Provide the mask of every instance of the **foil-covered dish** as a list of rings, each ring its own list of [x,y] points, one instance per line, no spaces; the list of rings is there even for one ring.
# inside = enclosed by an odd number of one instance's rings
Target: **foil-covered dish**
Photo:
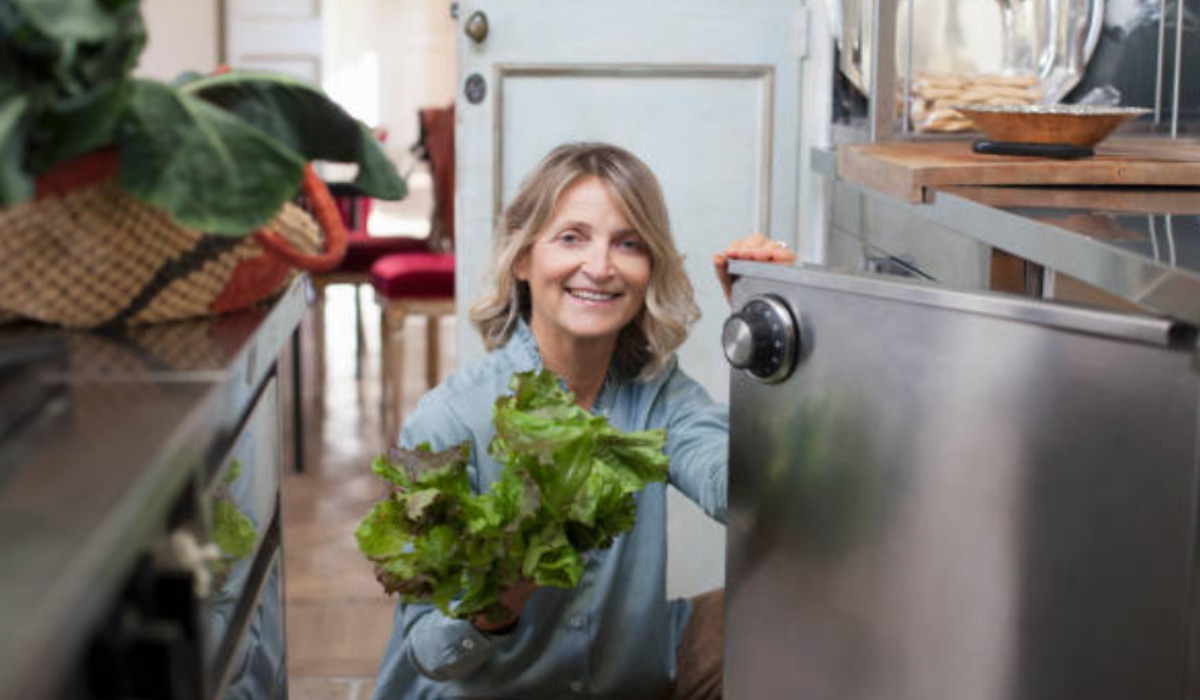
[[[1081,80],[1099,39],[1104,19],[1106,0],[896,0],[896,85],[908,86],[909,115],[916,131],[966,131],[972,124],[950,107],[963,104],[1017,105],[1056,104]],[[870,95],[872,54],[872,0],[842,0],[841,34],[838,42],[840,71],[865,95]]]
[[[1104,139],[1121,124],[1150,112],[1146,108],[1085,105],[958,105],[954,108],[993,141],[1045,144],[1066,144],[1091,148]]]

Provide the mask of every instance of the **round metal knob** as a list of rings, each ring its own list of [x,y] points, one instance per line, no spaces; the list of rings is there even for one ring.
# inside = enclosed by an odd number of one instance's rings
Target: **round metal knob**
[[[725,321],[722,334],[722,342],[725,355],[731,366],[747,373],[761,381],[770,383],[781,381],[789,375],[794,367],[799,342],[799,334],[791,313],[783,300],[773,295],[760,295],[752,298]]]
[[[739,314],[735,314],[726,320],[723,327],[722,340],[724,352],[731,366],[741,371],[753,365],[754,351],[753,333],[750,323]]]
[[[489,31],[489,27],[487,17],[485,13],[481,11],[474,11],[468,18],[465,24],[464,30],[467,36],[474,42],[478,44],[483,42],[487,38]]]

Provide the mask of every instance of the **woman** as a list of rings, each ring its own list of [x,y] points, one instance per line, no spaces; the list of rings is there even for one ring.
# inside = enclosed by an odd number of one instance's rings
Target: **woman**
[[[651,171],[632,154],[610,145],[582,143],[557,147],[530,175],[506,211],[494,266],[494,293],[475,307],[471,316],[491,353],[475,364],[457,372],[423,398],[403,429],[399,440],[406,448],[426,441],[438,450],[470,440],[472,484],[482,492],[498,477],[501,467],[487,456],[494,399],[507,392],[512,373],[545,367],[561,375],[581,406],[604,416],[621,431],[666,428],[671,482],[716,520],[725,520],[728,413],[678,368],[673,354],[699,313],[670,232],[663,194]],[[608,550],[587,553],[585,573],[576,589],[535,588],[526,581],[505,592],[504,601],[513,614],[502,622],[451,620],[429,606],[400,604],[379,677],[375,698],[547,698],[586,695],[613,698],[719,697],[723,600],[720,590],[692,600],[665,600],[665,485],[653,484],[637,496],[637,523]],[[787,248],[756,233],[713,258],[719,278],[729,294],[728,258],[793,261]]]

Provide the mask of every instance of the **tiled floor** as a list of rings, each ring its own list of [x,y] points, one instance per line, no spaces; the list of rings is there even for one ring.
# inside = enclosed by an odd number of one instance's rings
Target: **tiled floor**
[[[294,700],[366,700],[373,689],[374,676],[391,629],[394,603],[383,595],[365,558],[357,551],[353,533],[358,522],[382,494],[381,482],[370,472],[370,460],[384,448],[379,419],[379,362],[378,313],[368,289],[361,290],[368,348],[361,379],[356,379],[353,292],[349,285],[328,288],[325,314],[326,364],[323,405],[316,405],[311,357],[306,372],[306,471],[287,475],[284,484],[284,528],[290,697]],[[423,391],[424,319],[416,317],[409,319],[404,334],[406,367],[402,411],[409,412]],[[428,194],[419,181],[408,201],[386,209],[393,217],[388,221],[408,233],[420,229],[419,222],[427,216]],[[454,318],[443,319],[443,369],[453,366]]]

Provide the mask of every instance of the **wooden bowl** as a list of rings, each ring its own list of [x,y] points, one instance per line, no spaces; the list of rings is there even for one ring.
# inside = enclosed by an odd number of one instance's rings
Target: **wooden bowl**
[[[1085,105],[962,105],[953,107],[974,123],[979,130],[995,141],[1068,144],[1087,147],[1095,146],[1123,123],[1147,113],[1152,110],[1135,107],[1109,107]]]

